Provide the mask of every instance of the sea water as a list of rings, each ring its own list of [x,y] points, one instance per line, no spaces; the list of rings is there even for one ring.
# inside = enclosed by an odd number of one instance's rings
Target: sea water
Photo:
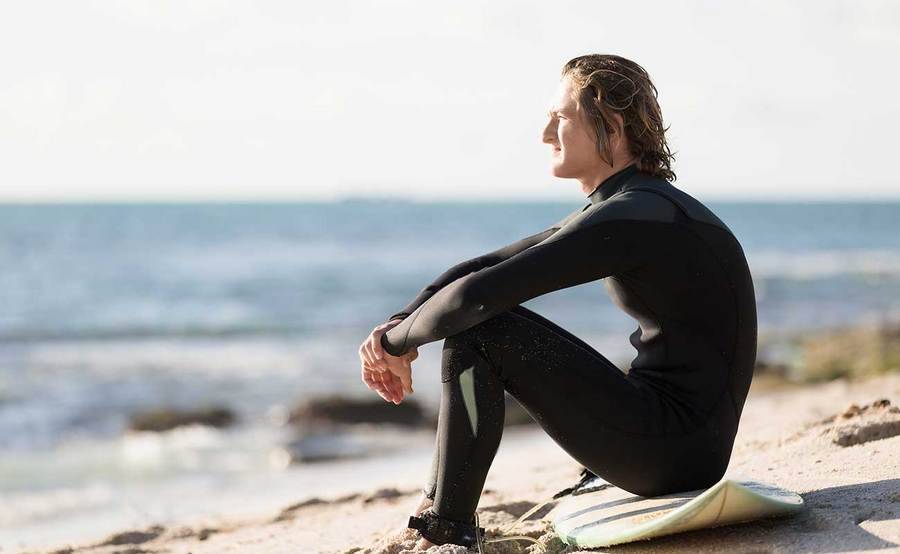
[[[406,305],[427,283],[452,265],[542,230],[579,206],[571,203],[417,203],[349,200],[344,202],[283,204],[7,205],[0,207],[0,548],[56,543],[132,525],[174,521],[191,515],[271,508],[314,494],[324,494],[352,486],[353,462],[286,466],[276,452],[291,437],[282,415],[300,400],[334,393],[363,398],[373,394],[360,380],[357,347],[374,326]],[[761,336],[777,338],[839,325],[897,320],[900,313],[900,203],[710,203],[711,207],[741,240],[755,281]],[[529,299],[525,304],[581,336],[623,368],[635,353],[627,339],[637,324],[613,306],[599,281]],[[239,418],[230,429],[187,427],[164,433],[126,433],[131,413],[159,407],[189,408],[206,405],[228,406]],[[438,400],[440,341],[423,346],[414,367],[415,397],[433,409]],[[404,457],[407,471],[427,471],[431,438],[427,431],[414,433],[418,457]]]

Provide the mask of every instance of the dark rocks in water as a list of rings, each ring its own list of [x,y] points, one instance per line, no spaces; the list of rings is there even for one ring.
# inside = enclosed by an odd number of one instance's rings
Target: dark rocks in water
[[[325,423],[343,423],[347,424],[362,423],[385,423],[409,426],[420,426],[430,423],[420,404],[415,400],[406,397],[399,405],[387,402],[381,398],[361,399],[350,398],[335,395],[306,401],[291,410],[288,422],[293,424],[302,423],[320,424]]]
[[[278,465],[284,466],[300,463],[311,463],[331,461],[340,459],[357,458],[393,452],[409,446],[414,434],[421,440],[427,433],[406,426],[385,424],[361,424],[325,423],[303,429],[298,429],[292,439],[284,443],[272,456]]]
[[[305,400],[291,411],[287,421],[295,427],[295,437],[283,445],[274,455],[278,464],[312,463],[362,457],[393,450],[409,442],[408,434],[411,428],[430,426],[434,423],[416,400],[406,398],[398,405],[384,401],[381,397],[366,399],[348,398],[336,395]]]
[[[209,407],[193,410],[184,410],[172,408],[160,408],[132,414],[129,425],[129,429],[135,431],[152,431],[159,432],[169,430],[181,426],[197,424],[220,428],[229,426],[235,422],[236,418],[234,414],[230,409],[222,407]]]
[[[342,459],[363,457],[371,453],[372,447],[365,435],[353,433],[340,427],[333,428],[329,426],[313,432],[307,432],[283,445],[282,452],[288,455],[288,462],[292,464],[324,462]]]
[[[294,425],[294,437],[280,446],[272,455],[273,463],[285,467],[293,464],[326,462],[341,459],[365,457],[381,453],[393,452],[410,444],[410,432],[437,427],[437,410],[430,409],[427,414],[418,402],[407,398],[399,405],[387,402],[380,398],[361,400],[332,395],[303,402],[291,411],[288,422]],[[513,397],[506,394],[505,425],[534,424],[534,420],[528,413]]]
[[[302,424],[308,428],[313,429],[330,424],[392,424],[404,426],[437,427],[437,413],[427,413],[420,403],[407,397],[398,405],[387,402],[380,398],[364,399],[348,398],[337,395],[305,400],[290,412],[288,422],[295,425]],[[505,425],[535,424],[534,418],[509,394],[505,393],[506,410],[505,415]]]

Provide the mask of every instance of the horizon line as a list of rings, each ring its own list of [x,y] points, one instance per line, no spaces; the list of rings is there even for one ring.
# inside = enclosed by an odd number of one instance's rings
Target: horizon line
[[[347,196],[338,198],[324,197],[272,197],[268,198],[250,197],[217,198],[211,197],[183,198],[140,198],[134,199],[112,198],[64,198],[36,199],[0,198],[0,206],[77,205],[182,205],[215,204],[335,204],[349,203],[372,204],[384,203],[389,204],[475,204],[484,203],[507,204],[578,203],[587,202],[587,199],[553,198],[518,198],[492,197],[470,198],[409,198],[389,196]],[[827,196],[815,197],[789,196],[757,197],[726,197],[704,196],[702,201],[724,203],[899,203],[900,196]],[[701,199],[695,194],[691,194],[696,198]]]

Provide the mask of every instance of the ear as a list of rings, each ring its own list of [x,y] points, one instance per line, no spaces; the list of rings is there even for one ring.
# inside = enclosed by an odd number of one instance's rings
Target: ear
[[[622,115],[618,112],[613,112],[612,117],[616,123],[615,127],[612,131],[616,136],[616,140],[621,140],[624,134],[624,119]]]
[[[619,112],[614,112],[612,115],[615,127],[612,131],[610,139],[614,150],[627,150],[627,137],[624,130],[624,118]]]

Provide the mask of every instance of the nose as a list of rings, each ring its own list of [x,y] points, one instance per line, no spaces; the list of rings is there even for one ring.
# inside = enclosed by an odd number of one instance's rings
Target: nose
[[[556,125],[555,121],[552,117],[548,122],[543,131],[542,136],[542,142],[548,144],[556,144]]]

